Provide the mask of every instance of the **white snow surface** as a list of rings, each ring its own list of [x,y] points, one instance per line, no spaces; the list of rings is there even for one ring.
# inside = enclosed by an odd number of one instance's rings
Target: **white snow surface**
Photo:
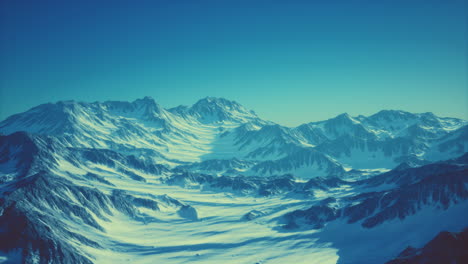
[[[136,220],[116,210],[112,210],[112,215],[106,215],[107,221],[95,216],[96,221],[104,228],[104,232],[93,229],[83,229],[79,223],[67,222],[69,226],[80,229],[85,236],[101,244],[102,249],[76,244],[80,249],[94,258],[95,263],[272,263],[379,263],[394,257],[409,245],[416,247],[422,246],[442,230],[459,231],[466,225],[464,217],[468,211],[468,201],[464,201],[445,210],[432,207],[423,208],[414,215],[407,217],[403,220],[394,219],[370,229],[361,227],[360,222],[349,224],[342,220],[336,220],[326,224],[324,228],[316,230],[308,228],[286,231],[278,228],[277,218],[294,210],[308,208],[312,204],[328,197],[339,198],[357,194],[361,191],[345,185],[325,191],[314,190],[314,198],[303,199],[292,196],[273,196],[265,197],[242,195],[205,189],[170,186],[161,183],[162,175],[153,175],[135,171],[148,182],[133,181],[118,170],[101,164],[89,163],[79,168],[67,162],[60,161],[59,173],[68,179],[74,181],[69,175],[90,172],[99,174],[117,187],[111,187],[105,184],[76,182],[76,184],[84,184],[109,194],[113,188],[123,190],[134,196],[158,201],[155,197],[166,195],[194,208],[198,215],[198,219],[186,219],[177,213],[177,206],[162,203],[159,199],[160,210],[156,211],[141,207],[138,211],[146,217]],[[264,214],[250,221],[243,220],[243,215],[255,210]],[[403,240],[394,236],[407,233]]]
[[[319,242],[312,237],[316,230],[292,232],[282,232],[274,228],[278,225],[274,219],[291,210],[306,207],[309,201],[294,198],[274,197],[239,196],[224,192],[204,191],[197,189],[189,189],[161,184],[159,178],[154,175],[143,175],[148,182],[134,181],[110,167],[89,163],[86,168],[78,168],[62,161],[60,169],[63,176],[69,178],[67,173],[82,173],[82,170],[99,174],[107,180],[133,196],[151,199],[160,195],[167,195],[195,208],[198,214],[199,220],[186,219],[177,214],[177,208],[163,205],[160,211],[155,211],[145,208],[139,208],[140,212],[147,215],[147,219],[135,220],[113,209],[112,215],[106,215],[108,222],[95,216],[98,223],[104,228],[105,232],[88,229],[82,231],[87,237],[100,243],[104,249],[99,249],[82,245],[77,246],[94,257],[96,263],[295,263],[336,263],[338,259],[337,250],[328,242]],[[265,215],[251,221],[242,220],[242,216],[253,210],[263,211]],[[113,188],[103,184],[95,183],[89,186],[98,188],[108,194]],[[66,222],[71,226],[82,229],[78,223]]]

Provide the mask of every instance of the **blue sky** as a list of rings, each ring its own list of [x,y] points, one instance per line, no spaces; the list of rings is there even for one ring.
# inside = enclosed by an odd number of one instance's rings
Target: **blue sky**
[[[131,100],[148,95],[167,108],[181,104],[189,105],[205,96],[217,96],[235,100],[258,113],[261,117],[289,126],[329,118],[345,111],[351,114],[371,114],[383,109],[399,109],[415,112],[433,112],[439,115],[468,118],[467,53],[467,5],[465,0],[455,0],[309,1],[231,1],[225,0],[201,1],[48,1],[5,0],[0,2],[0,119],[42,103],[71,99],[82,101]]]

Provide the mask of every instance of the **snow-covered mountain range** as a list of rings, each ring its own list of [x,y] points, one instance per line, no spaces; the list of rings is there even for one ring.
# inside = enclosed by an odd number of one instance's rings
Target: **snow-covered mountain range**
[[[53,136],[69,147],[109,149],[125,155],[131,154],[138,158],[173,167],[180,165],[198,172],[268,176],[277,174],[292,173],[297,177],[306,178],[330,175],[340,175],[351,169],[390,169],[403,162],[418,164],[456,157],[468,150],[468,123],[464,120],[438,117],[431,113],[416,114],[400,111],[382,111],[369,117],[361,116],[353,117],[343,114],[325,121],[308,123],[294,128],[286,127],[261,119],[254,113],[235,102],[220,98],[205,97],[190,107],[182,106],[169,109],[162,108],[150,96],[130,103],[126,102],[83,103],[68,101],[41,105],[26,112],[12,116],[0,123],[0,132],[7,135],[17,131],[25,131],[31,134]]]
[[[25,112],[11,116],[0,123],[0,262],[27,263],[280,263],[380,263],[400,261],[406,247],[421,248],[442,231],[460,232],[468,226],[468,122],[462,119],[438,117],[431,113],[414,114],[402,111],[384,110],[370,116],[352,116],[345,114],[323,121],[304,124],[297,127],[287,127],[262,119],[238,103],[221,98],[206,97],[193,105],[165,109],[149,96],[132,102],[111,101],[90,103],[67,101],[40,105]]]

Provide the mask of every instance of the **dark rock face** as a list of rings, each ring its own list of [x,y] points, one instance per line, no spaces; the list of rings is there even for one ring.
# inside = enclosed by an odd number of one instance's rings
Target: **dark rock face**
[[[234,175],[239,174],[239,170],[244,170],[249,168],[255,164],[255,162],[237,159],[236,157],[232,159],[213,159],[195,163],[188,165],[182,165],[177,167],[176,170],[185,171],[201,172],[201,171],[213,173],[222,173],[230,175]]]
[[[447,173],[449,172],[463,170],[464,168],[468,168],[468,163],[462,164],[454,164],[450,161],[444,162],[430,164],[420,167],[413,168],[409,167],[405,169],[399,166],[393,170],[371,178],[363,181],[362,183],[373,186],[377,186],[383,184],[396,184],[399,186],[403,186],[415,183],[431,175],[438,174]]]
[[[102,164],[113,168],[117,167],[117,162],[127,167],[133,168],[147,173],[155,175],[159,175],[165,172],[170,171],[164,165],[156,164],[138,159],[132,155],[126,156],[111,150],[99,149],[79,149],[69,158],[75,160],[87,160],[98,164]],[[128,171],[123,171],[124,173],[129,174],[129,177],[135,177],[135,180],[144,181],[140,176],[136,176]]]
[[[253,180],[250,180],[244,177],[240,176],[228,177],[230,176],[223,176],[219,177],[214,177],[210,183],[209,184],[211,188],[228,189],[235,191],[245,191],[250,192],[256,190],[258,185],[257,181]]]
[[[373,227],[382,223],[387,220],[397,218],[403,219],[407,216],[411,215],[418,211],[423,205],[433,205],[440,204],[443,209],[447,209],[450,204],[468,199],[468,190],[464,187],[468,182],[468,169],[458,171],[431,175],[414,184],[406,185],[389,191],[363,194],[349,198],[351,202],[360,201],[358,204],[344,208],[344,216],[349,218],[348,222],[352,223],[364,219],[363,226],[369,228]],[[376,212],[377,208],[381,209]]]
[[[466,126],[462,127],[441,139],[438,141],[440,142],[437,146],[438,150],[441,151],[451,151],[460,154],[467,151],[465,146],[468,141],[468,125],[464,125]]]
[[[25,174],[29,171],[35,155],[38,153],[38,149],[32,140],[28,137],[26,133],[22,132],[18,132],[7,136],[0,136],[0,164],[2,169],[0,173],[6,175],[0,178],[0,184],[11,180],[11,177],[9,177],[5,176],[14,173],[17,176],[21,176]]]
[[[257,210],[253,210],[249,212],[242,216],[241,220],[250,221],[251,221],[265,215],[265,212],[264,212]]]
[[[113,184],[108,181],[103,177],[93,173],[87,173],[82,177],[88,180],[95,181],[112,186],[114,186]]]
[[[285,176],[274,178],[273,178],[260,186],[258,193],[262,196],[267,196],[275,194],[284,193],[295,189],[296,188],[296,184],[292,175],[283,175]]]
[[[33,136],[23,132],[16,132],[6,136],[0,136],[0,183],[4,183],[24,177],[31,171],[38,172],[46,168],[51,169],[55,167],[53,154],[56,150],[58,148],[62,147],[59,142],[55,139],[48,137]]]
[[[84,244],[99,248],[98,244],[76,233],[68,231],[62,227],[61,223],[57,223],[55,219],[46,215],[34,213],[19,205],[18,207],[10,206],[4,209],[3,214],[0,218],[0,227],[7,232],[0,233],[0,249],[3,251],[13,250],[17,248],[22,248],[21,257],[22,255],[22,263],[46,263],[76,263],[91,264],[92,262],[88,257],[78,254],[74,248],[69,244],[61,241],[61,237],[57,237],[56,233],[60,233],[70,238],[74,238]]]
[[[194,183],[199,184],[210,183],[215,177],[211,175],[202,174],[189,172],[183,170],[179,173],[177,169],[176,173],[172,175],[165,180],[165,183],[171,185],[177,185],[183,187],[190,185]]]
[[[178,213],[181,217],[195,221],[198,220],[198,214],[195,208],[189,205],[182,205],[182,206],[178,211]]]
[[[102,227],[98,225],[94,219],[84,208],[89,208],[105,220],[104,214],[109,212],[109,199],[99,191],[88,188],[75,186],[63,179],[44,173],[40,173],[16,183],[16,189],[10,193],[6,193],[0,204],[3,213],[0,217],[0,227],[8,232],[0,232],[0,250],[7,251],[17,248],[22,248],[23,263],[35,263],[32,259],[36,259],[41,263],[93,263],[88,257],[79,254],[73,246],[69,243],[69,239],[75,239],[86,245],[99,248],[99,244],[86,238],[80,234],[69,230],[68,226],[62,221],[68,219],[57,219],[48,208],[60,208],[64,217],[71,219],[78,216],[86,225],[102,231]],[[63,192],[71,193],[74,197],[80,201],[80,205],[73,204],[63,198]]]
[[[291,229],[296,228],[303,224],[311,225],[313,229],[319,229],[323,227],[325,223],[335,220],[339,217],[339,211],[335,208],[325,205],[316,205],[318,206],[313,206],[305,210],[296,210],[292,212],[288,213],[283,216],[286,221],[286,223],[283,227],[287,229]]]
[[[461,157],[457,159],[431,164],[416,168],[410,168],[399,167],[392,171],[374,177],[370,179],[352,183],[335,178],[313,179],[303,185],[303,190],[312,189],[327,189],[345,184],[352,185],[356,188],[363,187],[375,187],[384,184],[395,184],[392,188],[382,191],[376,191],[364,192],[339,199],[340,207],[330,207],[330,204],[335,202],[333,196],[304,210],[298,210],[288,213],[283,216],[287,223],[284,227],[289,228],[297,227],[304,223],[314,228],[321,228],[325,224],[340,217],[347,219],[348,223],[360,222],[363,227],[371,228],[393,219],[403,219],[418,212],[424,207],[436,207],[446,211],[450,206],[468,200],[468,166],[462,162],[465,158]]]
[[[315,177],[317,178],[313,178],[308,181],[307,181],[303,187],[304,190],[308,190],[319,189],[325,190],[333,187],[337,187],[344,184],[350,184],[350,183],[336,177],[325,177],[327,178],[319,177]]]
[[[409,247],[402,252],[398,257],[386,263],[389,264],[422,264],[457,263],[468,263],[468,228],[459,233],[443,232],[439,233],[436,237],[420,249]]]
[[[262,177],[251,177],[239,175],[240,176],[216,176],[204,174],[188,172],[184,171],[173,175],[166,179],[166,184],[178,185],[183,187],[193,185],[193,184],[200,185],[204,188],[235,192],[237,193],[252,194],[262,196],[268,196],[282,194],[290,192],[304,193],[304,183],[299,183],[294,181],[294,177],[292,175],[288,174],[280,176],[273,176],[268,178]],[[316,181],[320,181],[319,177]]]
[[[311,166],[315,166],[320,167],[324,174],[319,176],[338,176],[343,175],[345,171],[342,166],[333,161],[327,156],[322,153],[312,149],[300,149],[281,159],[273,161],[267,161],[261,162],[252,167],[252,170],[259,174],[274,174],[279,172],[290,171],[303,167]],[[316,175],[310,175],[313,176],[318,176]]]

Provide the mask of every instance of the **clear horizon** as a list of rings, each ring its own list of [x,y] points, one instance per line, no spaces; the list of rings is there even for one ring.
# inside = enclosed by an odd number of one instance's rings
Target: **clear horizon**
[[[43,103],[70,100],[90,102],[111,100],[130,101],[149,95],[165,108],[192,104],[206,96],[222,97],[237,102],[254,111],[262,118],[287,126],[328,119],[345,112],[351,115],[369,115],[385,109],[400,110],[416,113],[431,112],[439,116],[468,119],[467,48],[467,3],[461,0],[441,1],[334,1],[324,3],[264,1],[204,1],[198,2],[142,1],[134,4],[115,1],[111,5],[84,1],[69,3],[48,0],[39,2],[31,1],[3,1],[0,5],[0,53],[2,57],[0,64],[0,120]]]

